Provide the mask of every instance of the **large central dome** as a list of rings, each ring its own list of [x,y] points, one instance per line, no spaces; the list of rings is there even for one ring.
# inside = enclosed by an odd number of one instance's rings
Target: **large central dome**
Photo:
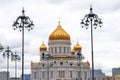
[[[57,28],[50,34],[49,39],[50,40],[70,40],[70,36],[61,26],[59,21]]]

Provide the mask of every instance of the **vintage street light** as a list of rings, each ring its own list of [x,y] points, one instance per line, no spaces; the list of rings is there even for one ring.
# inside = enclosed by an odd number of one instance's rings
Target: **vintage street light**
[[[9,58],[13,56],[13,52],[9,49],[9,45],[3,54],[4,59],[6,56],[7,58],[7,80],[10,80],[8,79],[9,77]]]
[[[27,28],[29,32],[31,30],[32,30],[34,25],[32,20],[29,20],[31,19],[27,16],[25,16],[25,12],[23,8],[22,13],[22,15],[20,16],[18,16],[13,25],[13,29],[16,30],[18,27],[21,32],[22,30],[22,80],[24,80],[24,29]]]
[[[92,63],[92,80],[94,80],[94,59],[93,54],[94,56],[93,51],[93,28],[96,29],[97,29],[98,26],[101,28],[103,24],[103,23],[100,18],[99,19],[97,15],[93,13],[92,9],[92,5],[90,8],[90,13],[85,15],[86,16],[82,19],[81,26],[82,28],[86,27],[84,28],[88,29],[90,24],[91,29],[91,49]]]
[[[21,61],[19,60],[21,59],[19,55],[15,54],[18,52],[14,52],[16,53],[12,56],[11,60],[14,61],[15,61],[15,80],[17,80],[17,61]]]
[[[77,80],[82,80],[81,77],[81,67],[82,63],[81,65],[82,60],[86,57],[83,56],[83,53],[82,55],[80,50],[78,53],[77,51],[77,60],[79,60],[79,65],[78,65],[80,68],[79,73],[80,73],[78,78],[80,78]]]
[[[2,52],[4,48],[3,47],[0,43],[0,52]]]
[[[49,59],[51,56],[51,54],[47,54],[46,53],[45,58],[47,61],[47,80],[49,80]]]

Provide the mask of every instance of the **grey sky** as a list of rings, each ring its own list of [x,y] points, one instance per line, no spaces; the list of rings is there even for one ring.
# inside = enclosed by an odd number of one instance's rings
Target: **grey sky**
[[[48,40],[48,38],[51,32],[57,27],[58,23],[58,17],[60,17],[61,24],[64,29],[69,33],[71,37],[72,47],[76,44],[77,40],[77,38],[82,47],[82,53],[83,53],[85,57],[85,61],[87,61],[88,60],[91,64],[91,58],[90,37],[90,29],[86,30],[87,29],[82,29],[80,25],[81,20],[85,15],[89,13],[89,8],[91,3],[93,7],[93,12],[99,16],[102,20],[104,24],[102,28],[97,28],[99,29],[94,30],[94,50],[95,68],[98,69],[102,69],[107,75],[111,75],[111,68],[116,67],[120,67],[119,59],[120,53],[120,30],[119,26],[120,16],[120,0],[113,0],[115,1],[109,0],[97,0],[99,1],[93,0],[58,0],[29,0],[0,0],[0,43],[5,47],[10,46],[11,51],[17,51],[20,56],[21,56],[21,32],[18,30],[13,31],[12,25],[14,21],[21,13],[23,6],[25,9],[25,14],[31,18],[31,20],[33,20],[35,25],[33,30],[29,32],[25,29],[25,69],[26,69],[25,73],[30,73],[30,65],[31,61],[39,61],[39,48],[43,41],[44,41],[47,46]],[[6,70],[6,59],[3,59],[2,54],[1,52],[0,55],[0,65],[2,65],[2,67],[0,67],[1,71]],[[14,73],[14,62],[11,62],[10,67],[11,68],[10,73]],[[21,73],[21,64],[22,63],[18,62],[19,67],[19,76]],[[14,74],[11,74],[11,76],[14,76]]]

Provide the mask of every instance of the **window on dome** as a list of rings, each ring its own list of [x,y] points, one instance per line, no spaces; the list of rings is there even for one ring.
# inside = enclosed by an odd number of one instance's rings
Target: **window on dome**
[[[69,47],[67,47],[67,53],[69,53]]]
[[[55,47],[55,53],[57,53],[57,47]]]
[[[64,54],[66,52],[66,48],[64,46]]]
[[[59,47],[59,53],[61,53],[61,47]]]

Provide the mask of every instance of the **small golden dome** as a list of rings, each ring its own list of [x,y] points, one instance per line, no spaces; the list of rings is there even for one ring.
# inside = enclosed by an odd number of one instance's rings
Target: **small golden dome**
[[[46,45],[44,43],[43,41],[43,43],[40,47],[40,51],[46,51],[47,49]]]
[[[75,54],[75,50],[73,49],[72,48],[71,54],[74,55]]]
[[[78,41],[77,43],[74,47],[74,50],[81,50],[83,48],[79,45]]]
[[[59,23],[56,29],[50,34],[49,39],[50,40],[70,40],[70,35],[61,27],[60,22]]]

